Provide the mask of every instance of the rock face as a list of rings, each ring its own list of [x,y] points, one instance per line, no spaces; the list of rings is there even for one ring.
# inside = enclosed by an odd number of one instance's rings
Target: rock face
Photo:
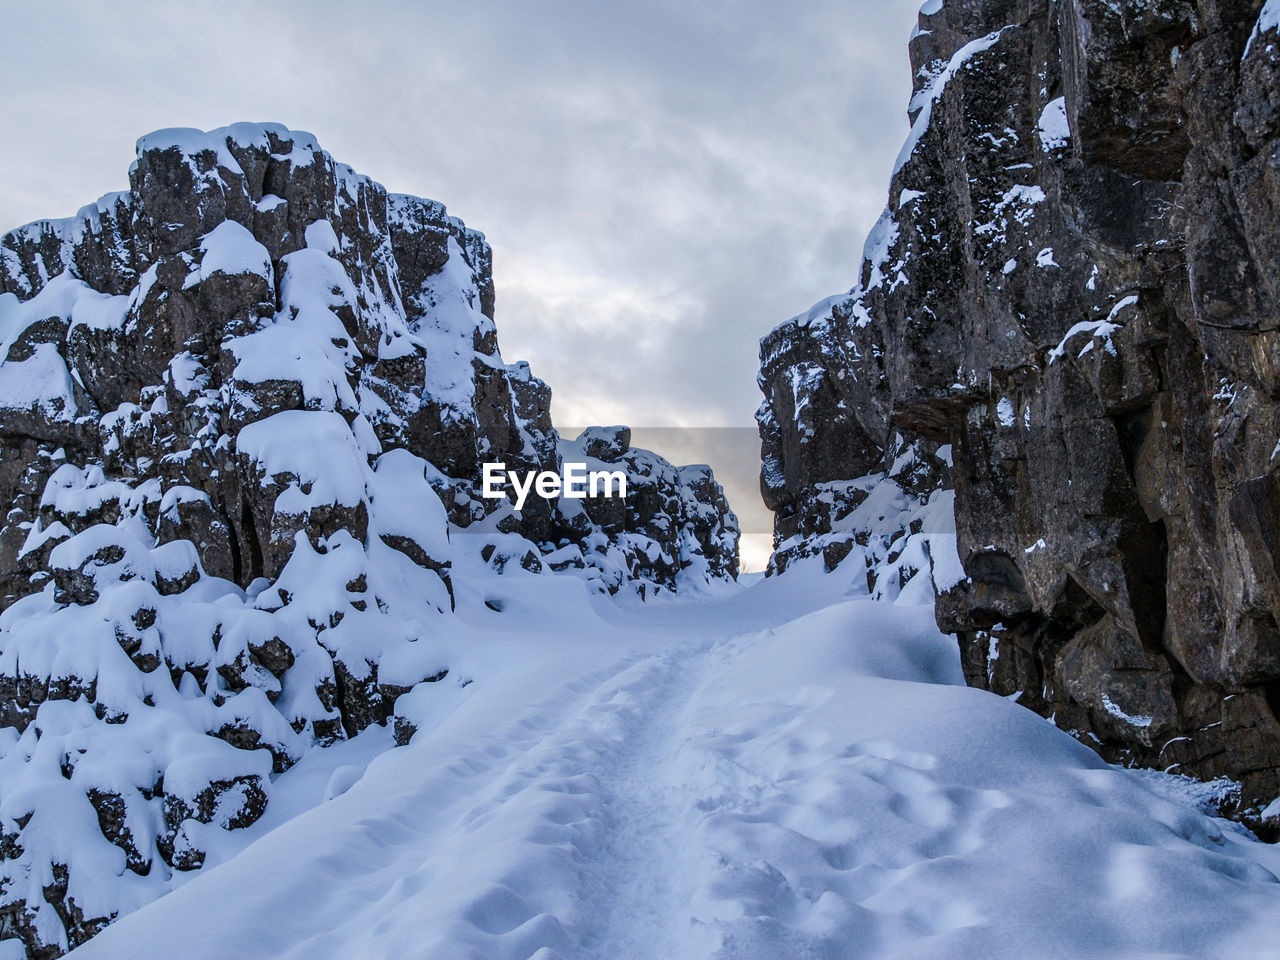
[[[630,473],[635,495],[601,507],[536,499],[522,512],[480,495],[480,462],[504,461],[510,469],[560,469],[560,443],[549,416],[550,390],[522,364],[504,364],[496,342],[490,247],[436,202],[393,194],[329,157],[310,136],[275,125],[241,125],[210,132],[165,130],[140,139],[128,192],[105,197],[68,220],[35,222],[0,239],[0,610],[0,940],[19,936],[33,958],[58,956],[124,913],[166,892],[176,872],[200,868],[217,833],[250,826],[269,804],[272,779],[308,751],[392,720],[400,743],[414,734],[414,710],[450,677],[438,639],[449,631],[456,532],[475,533],[499,573],[510,556],[532,572],[568,571],[604,590],[653,590],[735,576],[737,525],[706,468],[675,468],[610,427],[600,451]]]
[[[938,623],[958,636],[969,683],[1008,695],[1074,733],[1109,759],[1240,781],[1239,813],[1266,832],[1257,812],[1280,793],[1280,470],[1275,459],[1280,428],[1280,5],[1274,0],[1094,0],[930,0],[909,45],[915,76],[911,131],[892,176],[889,205],[868,240],[857,287],[780,326],[761,343],[763,491],[776,516],[775,570],[803,555],[858,546],[846,518],[861,496],[850,479],[891,476],[911,498],[953,487],[959,550],[966,576],[937,599]]]

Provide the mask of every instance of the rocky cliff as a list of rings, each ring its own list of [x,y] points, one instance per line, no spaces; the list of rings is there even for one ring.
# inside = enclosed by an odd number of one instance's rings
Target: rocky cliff
[[[168,130],[141,138],[127,193],[109,195],[67,220],[35,222],[0,239],[0,678],[0,939],[21,938],[31,958],[55,957],[202,866],[209,850],[262,816],[277,776],[309,751],[382,724],[406,743],[443,685],[469,682],[448,673],[456,558],[461,550],[496,574],[573,574],[600,591],[671,589],[735,576],[737,525],[706,467],[676,468],[655,454],[631,449],[626,428],[593,428],[575,442],[560,441],[549,418],[550,390],[523,364],[505,364],[496,341],[490,247],[434,201],[395,195],[327,155],[310,135],[275,126],[242,124],[216,131]],[[510,469],[559,469],[561,449],[630,474],[627,500],[532,500],[524,512],[480,494],[480,462],[504,461]]]
[[[776,519],[775,570],[807,554],[868,556],[877,536],[850,518],[876,483],[889,483],[916,502],[953,488],[962,576],[936,600],[939,624],[958,637],[968,682],[1017,699],[1112,759],[1241,782],[1237,811],[1266,832],[1261,810],[1280,793],[1280,444],[1280,3],[1241,0],[929,0],[909,44],[916,85],[908,110],[913,126],[892,173],[889,204],[868,240],[857,286],[777,328],[761,343],[763,487]],[[891,553],[911,530],[879,533]]]

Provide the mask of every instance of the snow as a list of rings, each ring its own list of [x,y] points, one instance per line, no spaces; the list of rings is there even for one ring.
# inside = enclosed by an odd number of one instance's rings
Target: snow
[[[804,313],[797,314],[780,326],[791,324],[803,328],[831,316],[832,308],[837,304],[848,298],[849,294],[836,294],[818,301]]]
[[[899,210],[904,206],[926,195],[924,192],[906,188],[902,188],[899,195],[898,206]]]
[[[1007,208],[1014,206],[1018,207],[1014,214],[1019,223],[1025,223],[1030,214],[1030,207],[1045,201],[1046,196],[1041,186],[1035,185],[1016,184],[1005,192],[996,206],[997,213],[1003,213]]]
[[[113,296],[100,293],[85,286],[80,292],[71,310],[71,327],[82,325],[96,330],[115,329],[122,327],[132,298],[123,295]]]
[[[201,502],[210,503],[209,494],[189,486],[177,485],[168,488],[162,497],[159,510],[160,515],[172,514],[176,523],[179,515],[177,509],[180,504],[191,502]]]
[[[233,277],[280,288],[228,320],[218,364],[181,347],[141,396],[99,416],[106,461],[70,464],[61,449],[49,457],[54,473],[42,490],[27,491],[41,509],[11,532],[41,571],[34,593],[0,610],[0,672],[23,683],[0,732],[0,915],[22,908],[53,951],[68,945],[49,890],[52,863],[69,870],[69,903],[91,918],[128,914],[192,879],[186,868],[212,867],[305,810],[347,796],[372,758],[391,747],[391,729],[371,730],[339,745],[366,723],[393,713],[397,738],[437,728],[488,672],[488,646],[469,652],[458,644],[512,633],[508,616],[490,631],[470,632],[453,619],[449,569],[453,551],[444,508],[431,485],[450,480],[425,460],[381,445],[430,403],[475,417],[476,379],[496,372],[541,389],[526,365],[504,366],[480,303],[488,252],[482,236],[449,219],[448,263],[419,286],[411,312],[401,303],[396,264],[384,230],[371,250],[340,232],[348,197],[376,222],[381,195],[348,168],[335,165],[336,204],[305,228],[305,245],[275,263],[242,224],[225,220],[174,259],[188,288]],[[127,296],[100,294],[69,273],[39,276],[40,292],[26,300],[0,295],[0,359],[0,402],[70,423],[83,396],[55,343],[72,327],[112,332],[91,342],[108,345],[146,332],[131,328],[163,270],[152,264]],[[629,554],[680,565],[680,584],[713,588],[702,546],[684,529],[670,551],[648,534],[594,535],[576,549],[588,573],[547,580],[512,565],[502,578],[477,560],[472,574],[494,598],[521,581],[540,598],[560,595],[566,609],[590,610],[602,588],[625,581]],[[238,144],[269,145],[287,134],[283,127],[240,125],[220,131],[165,130],[140,140],[140,167],[158,159],[147,151],[174,150],[160,166],[176,165],[212,198],[231,184]],[[677,468],[641,451],[635,463],[645,476],[670,478],[688,512],[707,508],[691,491],[708,480],[704,467]],[[497,541],[521,560],[538,544],[492,531],[507,514],[469,532],[470,551]],[[407,386],[379,395],[377,360],[402,360]],[[277,162],[314,160],[306,134],[278,147]],[[526,458],[544,454],[556,435],[535,439],[515,415]],[[202,569],[201,555],[233,568],[240,587]],[[218,499],[216,478],[235,472],[235,504]],[[187,415],[174,425],[161,418],[176,392]],[[156,431],[179,433],[176,453],[155,449]],[[337,716],[333,698],[370,707],[366,714]],[[163,475],[140,481],[129,460],[145,471],[163,453]],[[729,517],[714,535],[727,544],[737,533]],[[276,210],[286,201],[272,195],[258,209]],[[517,597],[504,607],[524,622]],[[513,404],[502,387],[493,403]],[[14,929],[0,916],[0,938]],[[379,401],[388,416],[372,423]]]
[[[1226,777],[1220,777],[1210,781],[1201,781],[1184,775],[1149,769],[1135,768],[1130,773],[1141,780],[1148,789],[1166,798],[1215,816],[1225,801],[1239,799],[1241,784]],[[1265,809],[1261,816],[1267,819]],[[1230,829],[1229,824],[1223,824],[1224,828]],[[1234,828],[1243,834],[1242,828]]]
[[[488,576],[466,550],[457,562],[458,620],[450,678],[414,691],[424,706],[419,731],[407,747],[390,751],[379,728],[305,758],[276,781],[267,814],[215,860],[168,895],[128,915],[72,954],[74,958],[224,957],[232,937],[237,958],[610,958],[837,958],[1267,957],[1280,911],[1280,855],[1204,811],[1225,787],[1115,768],[1034,714],[1004,699],[964,686],[954,641],[938,633],[930,604],[868,599],[857,575],[806,566],[717,598],[624,603],[591,596],[573,577]]]
[[[264,486],[270,481],[287,482],[288,488],[276,500],[276,510],[292,514],[304,513],[313,504],[337,504],[351,507],[363,501],[369,471],[365,455],[358,447],[346,422],[339,414],[327,411],[287,410],[243,427],[237,437],[237,450],[256,464]]]
[[[817,494],[848,505],[831,536],[868,535],[830,575],[817,557],[744,588],[709,583],[694,544],[680,542],[681,597],[609,599],[600,583],[623,576],[622,547],[656,558],[660,544],[638,533],[562,547],[531,566],[565,566],[565,576],[534,575],[518,562],[537,547],[489,518],[451,536],[432,464],[399,448],[384,452],[373,423],[388,403],[352,376],[354,353],[423,361],[423,390],[447,418],[473,415],[476,363],[528,381],[529,369],[477,351],[493,330],[480,308],[474,257],[484,238],[451,220],[445,267],[400,301],[368,278],[396,275],[388,247],[360,251],[320,219],[281,264],[280,310],[255,317],[224,344],[234,362],[219,447],[267,489],[282,520],[317,511],[306,533],[258,529],[263,544],[290,557],[277,578],[242,588],[204,573],[191,541],[156,542],[147,517],[182,523],[182,504],[214,504],[202,489],[109,481],[100,466],[60,466],[40,494],[44,519],[30,524],[22,550],[47,549],[57,582],[0,612],[0,667],[5,675],[94,684],[96,704],[49,696],[24,731],[0,727],[0,828],[23,822],[22,851],[6,860],[1,893],[25,898],[50,943],[65,943],[45,891],[51,862],[69,865],[71,898],[89,916],[123,916],[75,956],[291,957],[680,958],[1123,956],[1200,946],[1235,958],[1267,944],[1277,918],[1276,855],[1209,815],[1222,789],[1118,771],[1029,712],[964,685],[955,643],[934,625],[934,596],[963,583],[951,490],[920,501],[882,475],[822,485]],[[105,296],[64,272],[28,301],[0,295],[0,359],[33,323],[53,317],[97,330],[123,330],[158,277],[152,266],[129,296]],[[317,730],[337,717],[318,692],[338,661],[348,682],[377,682],[415,733],[402,750],[379,725],[323,748]],[[177,149],[213,189],[206,151],[234,173],[232,147],[293,137],[285,162],[311,163],[314,139],[274,125],[242,124],[216,131],[164,130],[140,140],[139,151]],[[45,343],[0,368],[0,398],[66,421],[76,416],[73,384],[56,346]],[[223,275],[275,276],[265,248],[230,220],[203,236],[189,286]],[[206,859],[200,871],[172,871],[156,847],[165,833],[165,795],[190,802],[222,783],[207,817],[183,820],[171,842]],[[866,289],[905,281],[890,257],[899,227],[887,208],[864,250]],[[123,820],[145,863],[104,837],[90,792],[129,796]],[[116,440],[167,403],[159,387],[102,419]],[[207,389],[210,375],[192,353],[178,354],[164,376],[185,397]],[[1018,184],[996,206],[1023,222],[1044,191]],[[823,301],[794,323],[824,324],[840,301],[862,322],[858,290]],[[259,396],[297,383],[302,407],[273,414]],[[962,49],[933,84],[923,120],[949,76],[997,34]],[[275,641],[289,648],[292,665],[272,671],[249,655]],[[364,179],[334,164],[338,197],[367,198]],[[213,734],[229,724],[262,736],[257,749],[238,749]],[[925,450],[898,443],[892,474],[917,468]],[[643,477],[678,470],[639,450],[630,463]],[[59,600],[64,582],[99,594],[90,606]],[[263,817],[232,829],[257,795],[268,800]],[[374,258],[355,281],[339,258]],[[706,468],[678,469],[682,497]],[[1089,330],[1108,336],[1124,300]],[[562,441],[559,455],[585,461],[580,441]],[[1013,426],[1013,402],[1001,397],[995,414]],[[162,653],[175,672],[142,666]],[[1105,701],[1119,720],[1150,724]],[[900,207],[923,195],[903,188]]]
[[[50,342],[30,343],[30,355],[21,361],[8,359],[11,348],[31,326],[45,320],[60,319],[68,329],[79,326],[100,330],[124,327],[132,299],[128,296],[113,296],[96,291],[65,270],[44,285],[38,294],[23,302],[13,293],[0,294],[0,382],[0,409],[37,412],[50,422],[72,422],[78,413],[72,376],[56,345]]]
[[[910,109],[920,111],[895,161],[892,173],[895,177],[910,159],[930,125],[933,107],[950,81],[972,57],[989,49],[997,43],[1006,28],[994,32],[965,44],[953,55],[948,63],[927,86],[912,98]]]
[[[1242,59],[1248,57],[1254,41],[1264,33],[1280,29],[1280,0],[1266,0],[1259,14],[1258,19],[1246,45]]]
[[[377,461],[371,484],[377,531],[380,535],[407,537],[422,548],[426,556],[439,561],[450,555],[445,508],[427,481],[430,463],[402,449],[396,449],[383,454]]]
[[[93,466],[83,468],[64,463],[54,471],[47,482],[40,501],[41,508],[52,507],[57,514],[86,515],[99,509],[109,500],[128,501],[134,490],[122,481],[107,480],[101,467]]]
[[[468,410],[474,394],[473,360],[479,356],[474,349],[477,329],[483,332],[492,328],[491,321],[482,314],[476,298],[474,274],[456,240],[450,236],[447,245],[449,257],[443,269],[426,280],[417,295],[420,301],[431,306],[431,313],[418,324],[414,333],[433,361],[427,368],[425,382],[428,395],[455,411]]]
[[[1153,721],[1153,717],[1146,715],[1131,715],[1126,712],[1104,693],[1102,697],[1103,706],[1110,715],[1130,725],[1140,727],[1149,727]]]
[[[340,252],[340,242],[331,224],[326,220],[318,220],[305,227],[304,237],[307,248],[317,250],[326,254],[332,255]]]
[[[0,358],[5,357],[13,344],[28,327],[42,319],[57,317],[66,320],[70,325],[83,324],[96,329],[122,326],[130,301],[128,296],[112,296],[95,291],[67,270],[50,280],[37,295],[23,302],[11,293],[0,294]]]
[[[5,360],[0,366],[0,410],[39,410],[51,421],[72,422],[77,412],[73,385],[65,362],[53,343],[36,344],[30,356],[22,361]]]
[[[1070,328],[1056,347],[1051,350],[1048,356],[1050,365],[1064,355],[1068,341],[1077,335],[1083,333],[1090,333],[1091,341],[1082,348],[1077,357],[1082,357],[1093,348],[1092,338],[1100,338],[1105,341],[1107,352],[1114,354],[1115,349],[1111,342],[1111,337],[1121,326],[1116,320],[1121,311],[1130,307],[1136,307],[1138,300],[1137,295],[1127,295],[1118,301],[1103,320],[1079,321]]]
[[[304,166],[312,156],[321,150],[313,134],[298,130],[292,130],[279,123],[250,123],[240,122],[226,127],[203,131],[193,128],[168,128],[154,131],[138,139],[136,143],[136,151],[139,156],[148,151],[177,150],[189,160],[199,154],[212,151],[216,156],[218,165],[235,173],[244,173],[228,148],[230,143],[267,149],[270,145],[269,133],[281,139],[292,141],[292,154],[297,154]]]
[[[1261,816],[1263,820],[1273,820],[1280,819],[1280,797],[1277,798],[1269,803],[1266,808],[1262,811]]]
[[[1025,226],[1033,216],[1037,205],[1045,201],[1046,195],[1039,185],[1016,184],[1003,192],[990,208],[992,219],[979,223],[975,221],[973,231],[975,235],[988,237],[992,243],[1004,242],[1011,222]],[[1007,275],[1017,266],[1016,260],[1008,260],[1003,267]]]
[[[175,540],[160,545],[152,550],[152,560],[157,576],[168,581],[177,581],[189,574],[200,569],[198,554],[194,545],[188,540]]]
[[[386,728],[369,731],[331,751],[317,749],[316,726],[337,716],[317,698],[317,685],[333,679],[333,658],[343,658],[354,678],[380,665],[382,682],[406,689],[440,681],[452,659],[452,641],[436,627],[450,603],[441,576],[373,537],[366,547],[342,529],[311,546],[301,534],[272,592],[261,579],[247,591],[203,573],[194,544],[183,539],[158,544],[143,518],[156,506],[167,516],[182,503],[208,501],[207,493],[179,485],[161,493],[158,480],[132,487],[106,478],[101,467],[63,464],[50,476],[39,503],[65,517],[93,517],[114,500],[122,515],[118,523],[95,523],[75,534],[60,522],[30,530],[25,549],[53,543],[47,563],[57,577],[86,581],[99,598],[88,607],[59,600],[53,586],[9,605],[0,615],[0,671],[54,685],[92,685],[97,700],[48,698],[27,726],[0,728],[0,820],[8,836],[22,822],[21,848],[4,858],[3,893],[36,906],[32,918],[49,944],[65,944],[60,925],[43,899],[51,862],[69,867],[69,894],[89,917],[129,913],[191,879],[192,873],[171,870],[157,850],[174,797],[196,808],[212,802],[204,821],[182,819],[172,843],[215,864],[232,858],[252,840],[321,801],[337,767],[360,768],[392,744]],[[404,453],[383,458],[372,471],[339,414],[320,411],[287,411],[242,429],[239,451],[285,487],[276,503],[307,498],[317,503],[368,503],[371,488],[384,512],[371,517],[371,533],[393,531],[429,552],[428,562],[449,562],[444,510],[425,480],[425,462]],[[93,793],[116,796],[122,804],[122,823],[137,845],[130,855],[103,835]],[[250,658],[251,646],[282,641],[291,649],[290,664],[273,675]],[[229,725],[259,735],[258,749],[241,749],[211,734]],[[267,797],[267,814],[246,828],[247,808]],[[347,603],[349,591],[367,589],[368,610]],[[446,693],[415,713],[427,717],[450,699]],[[180,675],[143,665],[162,656]],[[254,675],[247,690],[231,682],[241,672]],[[279,775],[277,756],[300,762]],[[347,610],[340,623],[331,617],[338,605]],[[162,778],[166,799],[151,794]]]
[[[344,353],[331,342],[323,342],[315,329],[307,323],[307,318],[297,321],[282,320],[246,336],[227,341],[226,347],[237,359],[232,380],[239,384],[262,384],[274,381],[299,383],[306,407],[315,410],[356,409],[357,400],[344,373]],[[257,402],[243,391],[237,398],[242,407],[257,409]]]
[[[270,255],[262,244],[256,240],[247,228],[233,220],[224,220],[201,239],[200,248],[202,256],[199,265],[188,277],[184,285],[189,288],[209,279],[219,273],[226,275],[249,274],[260,276],[269,283],[274,279]]]
[[[1050,152],[1064,147],[1070,142],[1070,132],[1066,109],[1065,97],[1058,97],[1047,104],[1041,114],[1037,127],[1037,132],[1044,152]]]
[[[340,262],[329,254],[338,252],[339,243],[332,226],[325,221],[315,221],[306,228],[307,247],[283,257],[284,270],[281,285],[281,310],[263,327],[225,344],[238,361],[233,371],[232,396],[237,413],[244,419],[253,419],[260,409],[255,385],[294,382],[300,385],[307,410],[356,412],[361,406],[347,374],[356,350],[336,310],[360,310],[361,297]],[[263,266],[269,276],[272,268],[268,259]]]
[[[899,226],[891,211],[887,205],[864,242],[863,261],[863,269],[866,273],[865,292],[874,291],[887,280],[884,270],[889,253],[899,236]]]
[[[138,139],[136,143],[136,151],[139,156],[146,152],[175,150],[188,157],[207,151],[213,151],[217,156],[219,165],[231,170],[240,172],[240,168],[227,148],[225,136],[218,136],[220,131],[205,132],[194,128],[167,128],[154,131]]]

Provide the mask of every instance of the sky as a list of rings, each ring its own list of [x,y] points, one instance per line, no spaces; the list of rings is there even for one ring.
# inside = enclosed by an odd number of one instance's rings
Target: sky
[[[760,397],[755,382],[758,339],[775,325],[855,282],[864,237],[884,206],[892,162],[904,137],[911,76],[906,47],[919,0],[685,0],[469,2],[225,2],[209,4],[0,1],[0,117],[0,232],[37,218],[68,216],[103,193],[124,189],[138,136],[173,125],[208,129],[237,121],[274,121],[312,132],[330,153],[393,190],[438,199],[493,244],[499,340],[506,361],[525,359],[551,385],[556,424],[628,423],[636,427],[751,428]],[[732,437],[751,446],[751,430],[690,431],[685,438],[664,428],[668,456],[719,462],[730,501],[743,519],[745,564],[758,569],[768,552],[768,515],[760,503],[750,455],[723,457],[714,450]]]

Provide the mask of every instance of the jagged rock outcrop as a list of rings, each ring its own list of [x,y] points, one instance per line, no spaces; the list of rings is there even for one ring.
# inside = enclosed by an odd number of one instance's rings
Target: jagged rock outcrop
[[[830,485],[868,474],[896,475],[916,498],[952,486],[964,578],[938,598],[938,623],[958,636],[969,683],[1017,698],[1113,759],[1240,781],[1239,813],[1265,831],[1257,813],[1280,793],[1280,477],[1275,457],[1280,429],[1278,213],[1280,206],[1280,6],[1273,0],[1119,0],[929,0],[910,43],[916,85],[909,112],[913,127],[893,172],[888,207],[868,240],[858,286],[779,327],[762,342],[764,493],[777,516],[778,566],[833,544],[853,500],[828,495]]]
[[[480,494],[480,462],[501,460],[512,470],[559,470],[561,443],[550,421],[550,390],[522,363],[506,365],[497,347],[490,246],[436,202],[395,195],[329,157],[310,135],[271,125],[241,124],[217,131],[168,130],[141,138],[128,192],[106,197],[67,220],[35,222],[0,239],[0,577],[0,939],[20,937],[32,958],[56,956],[171,886],[175,872],[200,868],[217,834],[254,824],[270,803],[272,779],[310,750],[389,722],[405,743],[437,684],[455,682],[437,639],[449,631],[456,532],[466,527],[498,573],[515,554],[523,571],[574,573],[604,591],[668,589],[735,575],[737,524],[706,468],[677,468],[615,436],[605,452],[630,475],[633,494],[596,517],[594,501],[534,499],[523,512]]]

